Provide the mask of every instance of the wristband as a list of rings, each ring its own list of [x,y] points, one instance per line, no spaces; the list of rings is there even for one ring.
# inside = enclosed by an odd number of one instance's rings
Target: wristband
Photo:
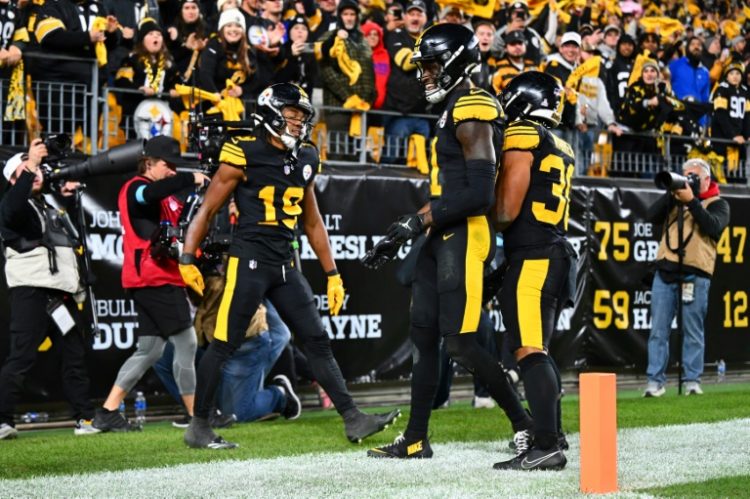
[[[196,265],[197,263],[197,259],[195,255],[194,254],[186,253],[182,253],[178,259],[178,263],[181,265]]]
[[[326,272],[326,276],[330,277],[332,276],[339,275],[339,273],[336,268],[335,268],[331,270]]]

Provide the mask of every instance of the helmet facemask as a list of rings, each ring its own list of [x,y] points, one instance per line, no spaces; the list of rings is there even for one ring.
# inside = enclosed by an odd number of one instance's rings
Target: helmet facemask
[[[460,60],[460,56],[466,48],[462,46],[452,53],[446,51],[441,53],[435,58],[423,58],[419,52],[415,53],[412,60],[417,67],[417,78],[424,88],[425,96],[426,100],[431,103],[437,103],[442,101],[448,93],[464,80],[464,78],[474,70],[476,64],[469,64],[462,68],[457,66],[453,61]],[[425,76],[425,71],[433,65],[438,66],[434,76]],[[430,84],[435,88],[427,88]]]
[[[296,119],[284,117],[283,110],[276,110],[279,115],[270,122],[264,119],[264,126],[271,134],[279,139],[287,149],[293,149],[308,139],[312,128],[311,124],[313,116],[305,110],[291,106],[284,106],[299,110],[304,113],[303,119]],[[299,136],[295,136],[289,123],[291,119],[293,128],[298,121],[300,129]]]

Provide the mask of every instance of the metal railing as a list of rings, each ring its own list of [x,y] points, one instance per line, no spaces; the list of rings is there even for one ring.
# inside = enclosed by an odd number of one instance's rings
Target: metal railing
[[[107,150],[119,129],[127,139],[136,137],[136,126],[131,115],[124,115],[119,123],[108,123],[112,118],[107,104],[110,93],[120,98],[128,94],[146,98],[140,91],[100,86],[99,69],[95,60],[28,52],[24,58],[50,58],[88,63],[90,70],[90,86],[66,82],[32,81],[32,90],[37,106],[37,114],[45,134],[67,133],[73,136],[79,126],[83,135],[83,150],[95,155],[99,148]],[[320,105],[317,118],[325,123],[327,115],[344,113],[349,115],[359,113],[359,134],[350,134],[350,129],[340,130],[316,128],[312,136],[313,141],[328,154],[327,163],[335,165],[366,164],[378,163],[382,166],[404,166],[408,153],[409,138],[383,134],[375,137],[368,133],[372,125],[380,126],[384,120],[393,117],[423,118],[429,121],[431,129],[438,116],[423,114],[405,115],[397,112],[377,110],[361,111]],[[577,131],[572,144],[576,153],[576,175],[586,175],[590,166],[598,166],[611,176],[648,177],[664,169],[678,170],[686,159],[684,155],[672,153],[676,142],[695,142],[696,138],[667,134],[659,136],[663,143],[664,154],[652,154],[639,151],[613,150],[611,133],[604,144],[595,144],[589,155],[583,156],[578,146],[579,135]],[[715,144],[725,144],[744,149],[744,158],[732,168],[724,161],[723,172],[726,179],[732,182],[750,182],[750,144],[739,145],[730,140],[709,138]],[[28,135],[19,132],[17,123],[0,121],[0,132],[5,145],[28,145]],[[8,83],[6,79],[0,86],[0,101],[4,109],[7,98]],[[656,141],[657,133],[633,133],[626,134]],[[180,140],[187,141],[188,121],[182,120]],[[255,101],[244,100],[246,114],[254,110]],[[170,94],[163,93],[150,97],[168,99]],[[102,107],[103,127],[99,123],[99,106]]]
[[[99,70],[95,59],[79,58],[56,54],[54,55],[35,52],[24,53],[24,62],[31,62],[35,59],[52,59],[56,61],[82,62],[89,65],[89,86],[78,83],[38,80],[32,80],[31,90],[36,106],[36,117],[44,135],[64,133],[74,137],[79,127],[83,141],[81,145],[84,151],[94,154],[98,153],[97,140],[98,132]],[[4,140],[4,144],[15,146],[28,145],[28,134],[23,132],[27,125],[0,119],[0,133]],[[0,85],[0,101],[3,112],[7,104],[9,81],[4,79]],[[28,104],[24,95],[25,110],[28,111]],[[24,93],[27,90],[23,81]]]
[[[731,165],[728,159],[724,157],[721,167],[723,176],[728,182],[739,183],[750,183],[750,144],[739,144],[731,140],[708,137],[700,138],[669,134],[658,135],[654,133],[623,133],[622,137],[635,137],[647,140],[653,140],[655,145],[658,138],[664,142],[661,147],[662,153],[649,153],[640,151],[613,149],[612,144],[613,136],[610,132],[605,143],[595,145],[587,162],[582,165],[583,159],[578,153],[576,171],[580,174],[586,175],[588,168],[593,167],[603,169],[608,176],[636,177],[643,178],[651,177],[663,170],[679,171],[689,156],[682,151],[685,144],[698,148],[700,142],[708,141],[712,144],[720,144],[734,147],[743,151],[744,157]],[[716,152],[713,148],[708,147],[708,152]],[[714,160],[719,161],[718,154]],[[679,149],[680,153],[674,152]]]

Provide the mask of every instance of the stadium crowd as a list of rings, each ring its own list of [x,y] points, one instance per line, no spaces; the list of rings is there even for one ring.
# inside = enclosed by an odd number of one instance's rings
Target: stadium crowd
[[[654,161],[665,153],[710,156],[716,178],[736,177],[750,131],[748,103],[746,23],[750,18],[750,9],[741,2],[692,0],[688,2],[587,0],[490,2],[415,0],[401,3],[397,0],[305,0],[296,2],[276,0],[73,0],[41,1],[0,1],[0,59],[6,131],[28,117],[22,98],[25,79],[92,85],[88,64],[58,57],[96,58],[103,72],[100,85],[109,85],[117,99],[107,104],[119,127],[138,121],[148,136],[176,117],[171,133],[179,138],[179,116],[192,106],[229,117],[253,108],[259,92],[273,82],[294,82],[313,95],[313,104],[326,106],[313,140],[336,136],[345,141],[366,135],[371,139],[371,160],[409,163],[426,171],[431,122],[426,116],[440,116],[441,104],[428,104],[421,93],[411,55],[417,36],[434,23],[459,23],[471,28],[478,36],[483,63],[472,77],[476,85],[497,95],[516,74],[535,68],[558,77],[566,86],[565,114],[558,133],[572,143],[577,153],[577,174],[603,174],[606,161],[592,152],[638,151],[619,163]],[[62,131],[65,120],[79,125],[84,118],[60,107],[61,90],[47,86],[38,96],[39,116],[48,118],[34,125],[48,132]],[[135,120],[129,120],[143,100],[162,99],[161,114],[150,107]],[[379,149],[394,141],[409,145],[408,150]],[[387,114],[369,114],[363,128],[361,112],[382,111]],[[354,159],[331,150],[330,159]],[[665,141],[665,133],[683,137]],[[45,57],[22,57],[36,51]]]

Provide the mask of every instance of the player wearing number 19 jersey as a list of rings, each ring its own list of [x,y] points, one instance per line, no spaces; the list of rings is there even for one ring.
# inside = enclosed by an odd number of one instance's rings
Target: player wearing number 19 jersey
[[[369,415],[360,412],[349,394],[318,312],[310,286],[298,268],[292,264],[292,242],[298,217],[311,245],[328,277],[328,296],[331,315],[337,315],[344,302],[343,283],[336,269],[325,227],[316,202],[313,182],[319,163],[317,149],[305,141],[314,111],[304,90],[294,84],[284,83],[267,87],[258,98],[258,111],[263,119],[262,124],[248,135],[232,138],[223,145],[219,159],[220,165],[206,194],[205,200],[189,228],[180,262],[180,270],[186,283],[198,293],[202,293],[203,282],[195,263],[195,252],[206,233],[209,221],[233,193],[240,214],[229,252],[225,287],[217,317],[214,339],[199,365],[195,404],[195,415],[185,435],[185,441],[189,446],[199,448],[230,448],[236,446],[215,435],[208,424],[208,416],[224,363],[241,344],[251,318],[265,296],[272,302],[284,321],[302,342],[317,382],[323,387],[344,419],[346,436],[356,442],[387,427],[399,414],[397,410],[387,414]]]
[[[558,371],[548,352],[549,342],[555,327],[557,315],[565,296],[574,253],[565,238],[568,224],[570,185],[575,165],[571,146],[548,130],[559,125],[562,108],[562,85],[555,77],[539,72],[528,72],[515,77],[501,95],[500,100],[509,121],[504,137],[502,167],[496,188],[496,227],[503,232],[508,267],[500,296],[500,305],[511,348],[517,359],[534,423],[533,446],[512,460],[495,464],[495,469],[563,469],[567,460],[558,445],[558,425],[560,381]]]

